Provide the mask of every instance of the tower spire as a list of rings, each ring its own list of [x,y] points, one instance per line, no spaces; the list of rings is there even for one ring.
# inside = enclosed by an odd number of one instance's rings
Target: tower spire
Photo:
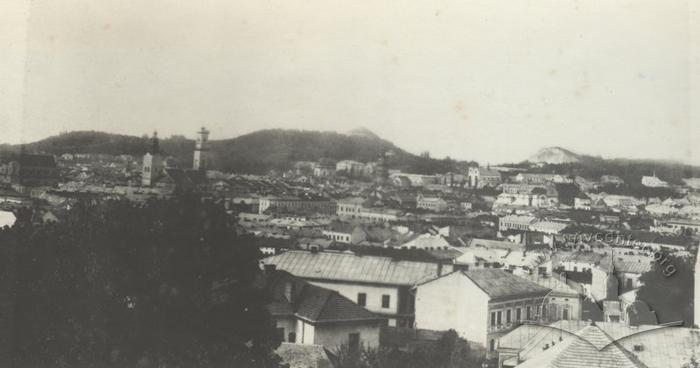
[[[151,154],[155,154],[160,153],[160,149],[159,144],[158,134],[156,130],[154,130],[153,135],[151,139]]]
[[[208,143],[209,131],[205,127],[201,127],[200,131],[197,132],[196,147],[195,145],[193,164],[193,169],[198,170],[206,170],[208,162]]]

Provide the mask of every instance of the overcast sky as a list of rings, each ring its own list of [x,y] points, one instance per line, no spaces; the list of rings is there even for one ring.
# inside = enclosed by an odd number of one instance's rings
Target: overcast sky
[[[169,1],[95,0],[2,1],[0,39],[0,142],[29,142],[64,131],[89,129],[140,135],[157,129],[162,135],[183,134],[192,137],[199,126],[206,125],[212,132],[212,139],[227,138],[265,128],[288,128],[345,131],[362,126],[410,151],[492,163],[523,160],[543,146],[559,145],[579,152],[615,157],[676,159],[700,164],[700,123],[696,112],[700,96],[690,79],[698,80],[698,8],[687,1],[513,0],[440,1],[400,0]]]

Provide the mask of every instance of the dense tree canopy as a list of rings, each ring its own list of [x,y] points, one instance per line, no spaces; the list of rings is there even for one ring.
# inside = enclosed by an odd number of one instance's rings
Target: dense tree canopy
[[[270,352],[280,343],[265,307],[266,299],[255,283],[259,274],[257,249],[235,236],[222,209],[193,197],[174,200],[153,202],[138,206],[125,201],[113,201],[102,203],[78,203],[61,224],[34,226],[24,216],[14,228],[3,232],[2,239],[15,239],[17,247],[17,287],[13,359],[19,367],[267,367],[275,365],[276,359]],[[214,298],[211,287],[221,280],[227,280],[223,292],[230,296],[224,300]]]
[[[654,310],[660,323],[683,321],[683,325],[688,327],[693,325],[694,266],[692,258],[658,254],[651,270],[641,276],[640,281],[644,284],[638,291],[637,298],[647,303]]]

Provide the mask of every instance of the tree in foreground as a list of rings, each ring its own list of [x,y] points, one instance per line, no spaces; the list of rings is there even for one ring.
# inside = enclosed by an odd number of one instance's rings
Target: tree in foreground
[[[196,197],[184,197],[166,201],[154,201],[142,206],[123,201],[96,203],[82,202],[75,206],[61,224],[34,226],[26,219],[9,231],[17,243],[17,283],[14,361],[20,367],[272,367],[278,362],[272,352],[280,342],[265,306],[266,299],[255,283],[259,274],[257,249],[235,235],[223,210]],[[227,297],[225,302],[212,297],[212,286],[224,278]]]
[[[448,330],[435,343],[415,348],[409,351],[387,348],[369,348],[363,346],[356,350],[351,349],[346,345],[342,345],[335,350],[339,368],[421,368],[425,367],[444,368],[476,368],[481,366],[481,358],[472,352],[467,341],[459,337],[455,330]]]
[[[680,257],[669,255],[657,254],[658,261],[654,262],[651,270],[643,274],[639,280],[644,284],[638,289],[637,299],[641,300],[648,304],[656,313],[659,323],[665,323],[683,321],[684,326],[689,327],[693,325],[693,311],[694,269],[692,257]]]

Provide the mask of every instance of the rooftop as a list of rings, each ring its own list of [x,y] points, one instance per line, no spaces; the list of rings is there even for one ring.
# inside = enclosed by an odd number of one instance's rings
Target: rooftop
[[[287,251],[287,252],[264,259],[264,264],[275,264],[278,269],[287,271],[296,276],[304,278],[395,285],[406,285],[411,286],[419,282],[438,277],[441,267],[436,263],[396,260],[389,257],[360,255],[356,255],[352,253],[330,252],[326,251],[315,253],[303,251]]]
[[[535,283],[500,269],[484,268],[461,272],[470,279],[480,288],[489,295],[492,301],[507,297],[537,294],[545,295],[551,290]]]

